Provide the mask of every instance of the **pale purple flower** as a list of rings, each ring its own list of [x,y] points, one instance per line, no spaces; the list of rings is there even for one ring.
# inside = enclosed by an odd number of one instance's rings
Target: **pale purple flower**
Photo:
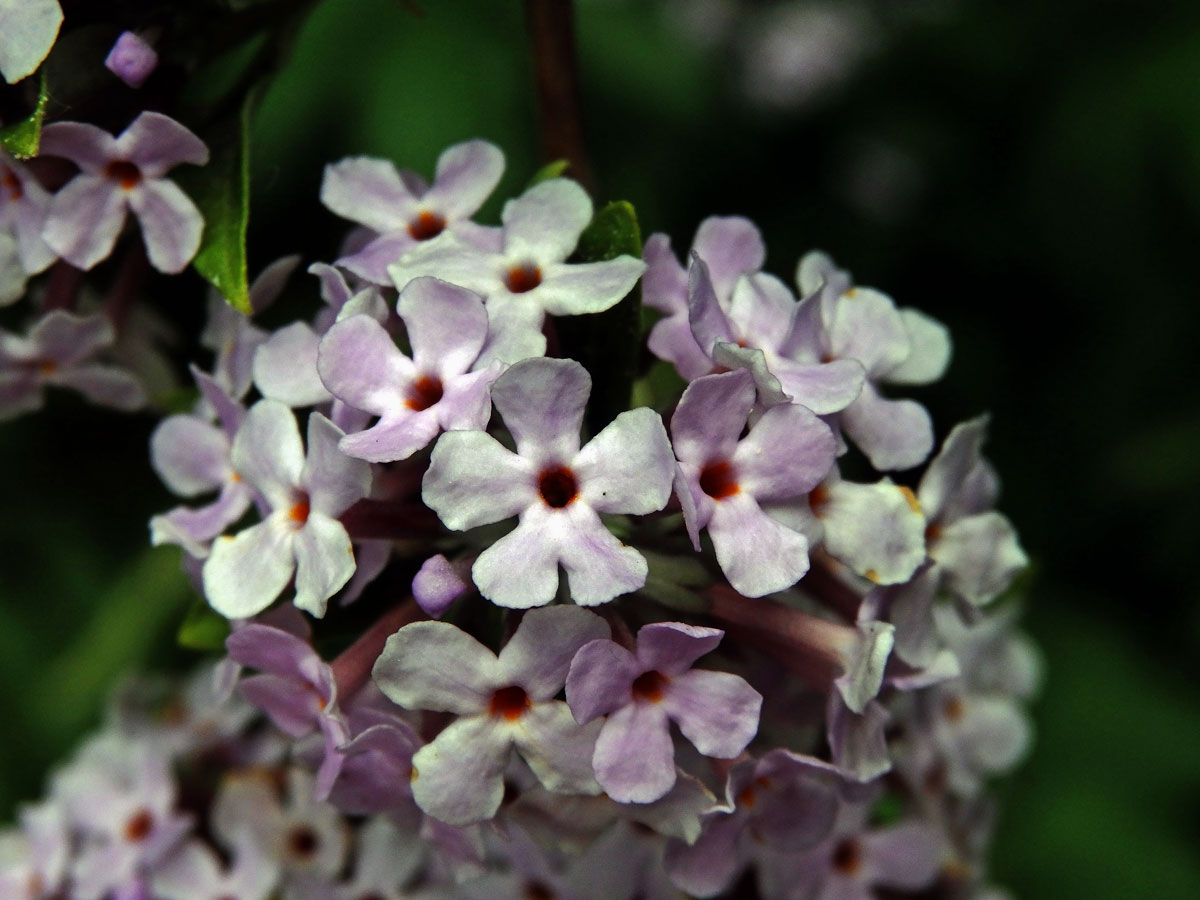
[[[82,317],[60,310],[53,310],[38,320],[26,338],[0,330],[0,421],[42,407],[46,386],[68,387],[80,392],[91,402],[125,411],[135,410],[146,404],[145,392],[139,382],[121,368],[95,361],[98,355],[114,343],[115,333],[110,320],[101,314]]]
[[[43,128],[40,150],[43,155],[67,157],[82,171],[53,197],[42,236],[55,252],[78,268],[90,269],[110,254],[130,209],[139,220],[148,257],[154,268],[170,274],[182,271],[198,251],[204,222],[195,204],[178,186],[164,177],[167,171],[181,163],[204,165],[210,156],[203,142],[183,125],[157,112],[142,112],[117,138],[94,125],[78,122],[57,122]]]
[[[583,644],[606,637],[610,630],[602,618],[573,606],[559,606],[529,611],[498,657],[466,633],[445,622],[420,622],[408,625],[390,637],[374,668],[374,681],[387,697],[404,708],[453,712],[459,717],[413,757],[413,797],[427,814],[455,826],[491,819],[499,807],[504,792],[503,775],[514,746],[547,789],[565,793],[599,794],[590,763],[598,725],[578,726],[565,703],[554,699],[564,684],[571,659]]]
[[[682,377],[689,381],[711,371],[712,362],[706,350],[696,343],[689,320],[689,275],[672,252],[669,236],[656,232],[646,240],[642,256],[648,267],[642,279],[642,297],[645,305],[664,314],[652,329],[647,339],[647,346],[658,357],[672,362]],[[713,217],[705,218],[698,227],[690,252],[705,262],[717,300],[724,309],[728,308],[735,284],[741,275],[759,271],[765,259],[766,249],[757,227],[744,217]]]
[[[672,435],[683,479],[696,511],[688,530],[709,529],[719,564],[732,585],[740,594],[757,597],[787,588],[808,572],[808,542],[805,536],[771,517],[762,506],[805,497],[835,465],[836,442],[831,431],[813,412],[797,404],[782,404],[768,409],[739,441],[755,402],[755,384],[746,370],[700,377],[687,387],[671,421]]]
[[[643,586],[649,568],[639,552],[621,543],[601,521],[599,513],[647,514],[663,508],[669,498],[675,466],[668,439],[657,413],[643,407],[622,413],[581,450],[579,432],[592,381],[583,367],[572,360],[536,358],[513,365],[492,387],[492,400],[516,442],[515,454],[482,430],[445,432],[436,444],[423,484],[423,499],[451,530],[464,530],[518,516],[518,527],[482,552],[472,567],[473,580],[483,595],[498,605],[519,608],[545,605],[555,597],[560,565],[565,569],[572,598],[581,605],[596,605]]]
[[[235,471],[265,499],[271,513],[261,522],[232,537],[217,538],[203,569],[204,593],[215,610],[229,618],[246,618],[267,608],[295,575],[295,605],[317,617],[323,616],[328,599],[348,581],[356,568],[350,537],[336,517],[369,492],[371,477],[369,464],[346,457],[336,449],[342,432],[320,413],[309,416],[307,457],[292,412],[278,401],[262,400],[250,409],[233,442],[231,457]]]
[[[729,673],[690,669],[698,657],[713,650],[724,634],[721,630],[677,623],[651,623],[640,629],[633,652],[607,639],[586,644],[573,659],[566,683],[566,698],[577,721],[583,724],[605,715],[592,760],[597,780],[613,800],[623,803],[651,803],[667,794],[676,781],[675,752],[668,725],[672,720],[704,756],[728,759],[738,756],[756,733],[762,697],[740,677]]]
[[[831,360],[857,360],[866,370],[867,379],[857,400],[842,413],[840,424],[878,470],[884,471],[910,468],[923,462],[933,448],[932,422],[925,408],[912,400],[887,400],[878,390],[880,384],[925,384],[939,379],[948,364],[951,350],[947,329],[928,316],[913,309],[898,310],[890,297],[874,289],[853,286],[847,273],[837,269],[827,255],[814,251],[801,259],[797,268],[797,281],[804,296],[818,298],[825,339],[824,354]]]
[[[557,178],[537,184],[520,197],[509,201],[502,210],[503,234],[501,247],[486,251],[449,233],[414,248],[387,269],[399,289],[415,278],[429,275],[462,286],[486,298],[491,330],[487,359],[497,358],[509,363],[545,353],[545,336],[540,332],[546,314],[561,316],[601,312],[615,305],[630,291],[645,268],[644,262],[625,255],[607,261],[570,264],[566,262],[592,217],[593,205],[585,190],[573,181]]]
[[[7,231],[15,241],[16,258],[25,275],[33,275],[46,269],[56,258],[54,251],[45,243],[42,234],[51,196],[27,168],[0,149],[0,234]]]
[[[486,229],[469,221],[497,185],[505,167],[503,153],[495,146],[480,139],[451,146],[439,156],[433,185],[427,186],[415,173],[398,171],[389,161],[365,157],[348,158],[326,167],[320,200],[337,215],[366,226],[379,234],[352,254],[336,261],[338,265],[378,285],[391,285],[387,267],[416,245],[444,233],[457,234],[469,243],[488,247],[495,242]]]
[[[105,67],[132,88],[140,88],[156,67],[158,62],[157,53],[149,43],[132,31],[123,31],[114,44],[105,60]]]
[[[412,359],[400,352],[383,326],[368,315],[353,315],[335,324],[320,342],[317,369],[326,388],[342,401],[380,418],[371,428],[344,437],[338,446],[345,454],[378,463],[405,459],[429,444],[441,431],[485,429],[492,410],[489,388],[501,372],[501,363],[494,363],[479,371],[472,371],[487,337],[488,317],[480,298],[465,289],[428,277],[411,281],[400,294],[397,311],[405,323],[412,348]]]
[[[32,74],[49,53],[57,37],[63,14],[58,0],[0,0],[0,73],[8,83],[12,84]]]
[[[167,900],[266,900],[279,883],[279,863],[252,840],[242,839],[232,841],[233,861],[227,865],[221,862],[215,851],[205,843],[193,838],[181,846],[155,872],[152,879],[152,895]]]

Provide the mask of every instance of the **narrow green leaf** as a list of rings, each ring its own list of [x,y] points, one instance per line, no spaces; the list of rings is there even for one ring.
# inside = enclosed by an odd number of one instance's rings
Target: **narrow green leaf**
[[[628,295],[610,309],[600,313],[558,319],[555,324],[566,354],[582,363],[592,376],[593,388],[588,410],[588,424],[594,434],[629,406],[640,353],[641,317],[641,295],[639,283]],[[628,201],[616,201],[600,209],[581,236],[572,259],[578,263],[611,260],[625,253],[639,259],[642,251],[641,233],[634,207]]]
[[[184,619],[177,632],[177,641],[180,646],[197,651],[220,651],[224,649],[226,638],[231,634],[228,621],[213,610],[203,598],[197,597],[191,603]]]
[[[558,159],[550,162],[538,169],[532,177],[527,185],[527,189],[545,181],[562,176],[569,166],[569,162],[564,159]]]
[[[193,267],[218,290],[230,305],[246,315],[251,314],[246,245],[246,238],[249,215],[249,147],[250,115],[258,91],[251,90],[243,102],[239,114],[222,121],[203,135],[212,155],[209,165],[182,173],[179,180],[195,201],[205,219],[205,227],[200,249],[193,261]]]
[[[24,119],[11,123],[0,130],[0,143],[14,158],[25,159],[36,156],[39,146],[41,129],[49,96],[47,75],[44,67],[40,72],[38,96],[32,113]]]

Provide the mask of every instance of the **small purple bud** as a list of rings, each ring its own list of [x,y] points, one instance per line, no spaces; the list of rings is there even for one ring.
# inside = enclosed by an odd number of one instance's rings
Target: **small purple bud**
[[[105,61],[105,66],[131,88],[140,88],[158,64],[158,56],[154,49],[134,32],[124,31],[114,44]]]

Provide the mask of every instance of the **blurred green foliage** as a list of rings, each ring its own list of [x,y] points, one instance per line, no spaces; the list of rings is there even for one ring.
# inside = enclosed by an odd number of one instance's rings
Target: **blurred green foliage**
[[[657,3],[586,0],[578,5],[585,133],[601,186],[596,202],[632,201],[644,234],[667,230],[682,253],[704,215],[741,213],[759,222],[769,243],[768,268],[787,278],[801,251],[820,246],[870,284],[947,322],[956,341],[955,359],[943,383],[920,391],[943,436],[955,422],[989,408],[994,413],[989,453],[1005,482],[1001,507],[1016,523],[1041,572],[1030,595],[1027,624],[1047,658],[1047,680],[1035,713],[1039,739],[1028,765],[1006,783],[993,873],[1021,897],[1199,897],[1200,743],[1200,606],[1193,566],[1200,493],[1200,390],[1194,345],[1200,328],[1195,248],[1200,226],[1200,7],[1189,0],[1163,0],[1138,6],[1098,0],[970,0],[869,4],[881,26],[877,51],[837,89],[798,111],[763,113],[743,98],[737,45],[696,45]],[[0,427],[0,464],[6,472],[0,622],[0,678],[9,699],[7,731],[20,739],[0,743],[0,814],[40,791],[40,775],[100,716],[100,699],[120,669],[147,661],[181,664],[169,651],[190,596],[173,551],[145,551],[147,516],[174,503],[145,464],[150,418],[121,419],[54,396],[46,413]],[[345,227],[316,200],[323,165],[349,154],[383,155],[429,176],[441,148],[474,136],[502,145],[510,163],[497,197],[518,192],[539,169],[531,70],[520,4],[485,0],[324,0],[303,28],[289,63],[267,92],[252,136],[251,272],[286,251],[329,260]],[[166,288],[161,308],[195,333],[201,296]],[[483,213],[495,221],[498,198]]]

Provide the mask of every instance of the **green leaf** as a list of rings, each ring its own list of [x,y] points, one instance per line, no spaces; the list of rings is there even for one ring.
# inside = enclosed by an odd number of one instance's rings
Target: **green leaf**
[[[177,641],[180,646],[197,651],[220,651],[224,649],[226,639],[230,633],[229,622],[213,610],[204,599],[198,597],[193,600],[177,633]]]
[[[246,245],[246,238],[249,215],[249,147],[250,117],[258,92],[252,89],[244,100],[239,113],[220,122],[203,135],[213,156],[207,166],[181,174],[179,181],[196,203],[204,217],[205,227],[200,249],[192,263],[197,272],[210,282],[234,308],[247,315],[251,314]]]
[[[526,189],[530,188],[540,183],[562,176],[569,166],[569,162],[564,159],[559,159],[550,162],[538,169],[527,184]]]
[[[621,412],[629,408],[641,347],[641,295],[639,282],[629,294],[610,309],[600,313],[557,319],[555,324],[566,354],[582,363],[592,376],[593,388],[588,409],[588,423],[593,433],[598,432]],[[581,236],[572,260],[578,262],[606,261],[627,254],[640,259],[642,250],[641,233],[634,207],[628,201],[616,201],[599,210]]]
[[[44,67],[40,72],[38,96],[32,113],[24,119],[11,123],[0,130],[0,143],[14,158],[27,159],[37,155],[40,141],[40,135],[46,107],[49,98],[48,89],[48,80]]]

